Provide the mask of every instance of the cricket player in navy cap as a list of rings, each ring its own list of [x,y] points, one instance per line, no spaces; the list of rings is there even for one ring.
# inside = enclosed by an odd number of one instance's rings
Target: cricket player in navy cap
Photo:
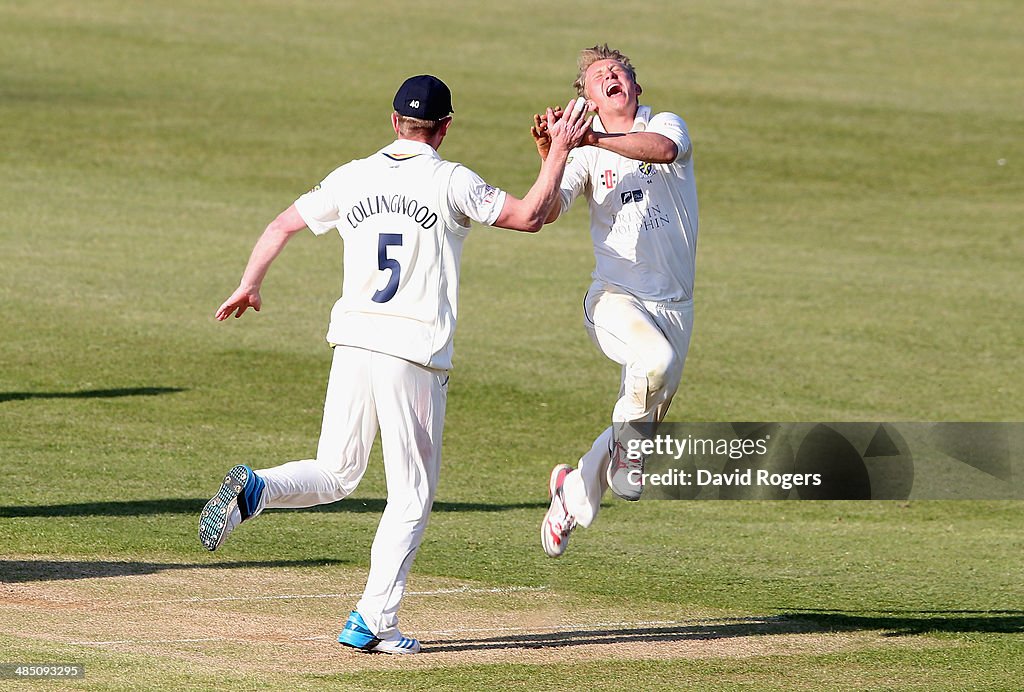
[[[300,508],[339,501],[355,490],[366,469],[371,446],[380,432],[387,487],[387,503],[374,538],[366,587],[339,636],[340,643],[365,651],[403,654],[419,652],[420,642],[399,632],[398,613],[408,575],[428,521],[440,472],[442,437],[457,311],[460,256],[471,222],[526,232],[537,232],[553,208],[569,151],[580,143],[589,126],[583,99],[572,99],[563,112],[546,111],[545,124],[551,139],[550,154],[523,200],[489,184],[466,166],[443,160],[437,152],[452,124],[452,95],[447,85],[432,75],[407,78],[395,95],[391,120],[397,139],[368,157],[341,165],[269,223],[251,254],[239,286],[215,313],[218,321],[262,308],[260,289],[270,265],[297,231],[308,228],[318,236],[336,229],[344,241],[343,292],[333,307],[326,337],[334,349],[316,457],[256,471],[244,464],[231,468],[200,516],[199,537],[206,549],[216,550],[237,526],[272,508]]]

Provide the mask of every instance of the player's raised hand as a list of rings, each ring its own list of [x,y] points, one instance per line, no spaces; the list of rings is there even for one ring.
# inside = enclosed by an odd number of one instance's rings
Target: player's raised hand
[[[246,287],[240,286],[219,308],[215,314],[217,320],[222,321],[230,317],[233,313],[236,318],[240,317],[249,307],[258,312],[262,303],[260,294],[258,290]]]
[[[532,135],[539,154],[542,160],[546,160],[550,148],[551,140],[548,134],[546,120],[539,114],[533,114],[534,124],[530,129]]]
[[[546,132],[551,142],[549,149],[554,145],[568,151],[580,145],[589,129],[593,118],[587,116],[591,103],[583,97],[569,101],[564,110],[547,108],[546,115]]]
[[[542,160],[546,159],[550,149],[551,140],[547,130],[547,125],[546,116],[541,114],[533,114],[534,125],[531,128],[531,134],[533,137],[540,156]],[[555,114],[556,119],[561,117],[563,112],[560,107],[556,107],[550,110]]]

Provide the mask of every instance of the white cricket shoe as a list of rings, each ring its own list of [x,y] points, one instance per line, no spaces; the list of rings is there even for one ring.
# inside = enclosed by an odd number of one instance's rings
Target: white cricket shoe
[[[609,487],[616,496],[626,501],[636,501],[640,499],[643,488],[644,459],[638,455],[636,458],[631,457],[620,442],[614,441],[610,453],[611,458],[607,471],[607,480]]]
[[[550,507],[544,518],[541,528],[541,540],[544,551],[550,557],[559,557],[564,553],[567,547],[570,534],[577,524],[565,505],[563,487],[566,476],[573,470],[571,466],[564,464],[559,464],[552,470],[549,482],[549,495],[551,499]]]

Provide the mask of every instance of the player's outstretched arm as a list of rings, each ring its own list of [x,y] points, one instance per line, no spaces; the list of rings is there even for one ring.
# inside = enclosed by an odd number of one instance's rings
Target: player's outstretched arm
[[[569,152],[580,144],[590,127],[592,118],[586,117],[587,110],[584,99],[572,99],[558,117],[555,110],[549,108],[545,115],[546,132],[550,140],[547,157],[543,162],[537,180],[522,200],[507,194],[501,213],[493,225],[504,228],[529,232],[535,232],[542,228],[558,198],[559,187]]]
[[[590,131],[585,138],[583,144],[605,149],[621,155],[627,158],[650,163],[671,163],[676,160],[678,152],[677,146],[671,139],[660,134],[651,132],[605,133]]]
[[[231,316],[239,317],[249,308],[259,311],[261,307],[260,287],[272,262],[283,249],[293,234],[307,226],[293,204],[276,217],[266,228],[254,247],[238,287],[218,309],[215,314],[217,320],[222,321]]]

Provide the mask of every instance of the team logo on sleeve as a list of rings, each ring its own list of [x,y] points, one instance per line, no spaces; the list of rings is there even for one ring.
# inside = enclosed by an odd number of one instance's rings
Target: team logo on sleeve
[[[321,183],[320,185],[319,183],[309,190],[306,194],[309,194],[317,191],[321,189]]]
[[[497,196],[498,189],[490,185],[486,185],[483,192],[482,199],[483,203],[488,204],[492,204]]]

